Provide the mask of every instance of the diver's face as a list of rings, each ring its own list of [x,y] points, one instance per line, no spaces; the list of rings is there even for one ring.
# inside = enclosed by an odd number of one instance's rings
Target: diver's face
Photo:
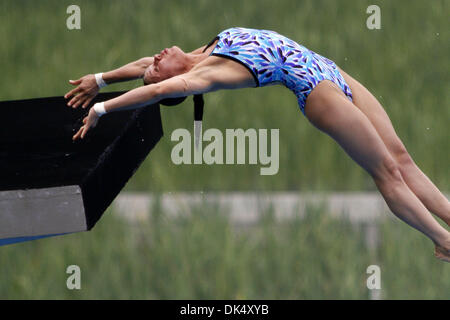
[[[177,46],[172,46],[174,47],[164,49],[158,54],[154,55],[154,61],[145,71],[143,79],[145,84],[156,83],[177,75],[183,73],[185,68],[184,61],[184,57],[185,53]]]

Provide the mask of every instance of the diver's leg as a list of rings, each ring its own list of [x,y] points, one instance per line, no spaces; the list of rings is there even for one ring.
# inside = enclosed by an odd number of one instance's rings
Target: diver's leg
[[[411,190],[425,206],[430,211],[439,217],[450,226],[450,203],[444,195],[420,169],[415,163],[402,142],[397,135],[387,114],[384,109],[374,96],[361,84],[343,71],[339,70],[352,91],[353,97],[353,102],[366,116],[375,128],[381,138],[392,156],[398,162],[398,167],[404,180]]]
[[[402,177],[399,166],[388,150],[386,146],[369,120],[340,90],[336,85],[329,81],[322,81],[315,88],[308,97],[305,109],[306,116],[313,125],[333,138],[347,153],[350,157],[367,171],[373,178],[375,183],[392,212],[401,219],[426,235],[436,244],[436,257],[450,262],[450,233],[437,222],[422,203],[409,188]]]

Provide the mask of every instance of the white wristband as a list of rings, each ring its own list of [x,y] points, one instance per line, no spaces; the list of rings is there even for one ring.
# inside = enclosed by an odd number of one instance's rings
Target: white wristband
[[[94,110],[97,114],[100,117],[105,114],[107,113],[104,106],[104,102],[99,102],[101,103],[96,103],[93,108],[94,108]]]
[[[103,73],[96,73],[95,76],[96,82],[98,86],[100,89],[106,86],[107,86],[107,84],[103,79],[102,77]]]

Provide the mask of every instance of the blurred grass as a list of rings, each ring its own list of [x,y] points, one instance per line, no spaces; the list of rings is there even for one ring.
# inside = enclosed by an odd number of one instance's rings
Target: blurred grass
[[[254,227],[234,229],[225,211],[211,205],[194,208],[192,215],[182,215],[177,218],[168,218],[158,207],[152,208],[151,220],[132,224],[109,211],[92,232],[45,239],[2,247],[0,251],[1,270],[0,299],[224,299],[368,299],[369,291],[366,287],[366,268],[373,264],[380,265],[381,272],[382,297],[386,299],[450,299],[450,275],[447,265],[433,258],[433,246],[425,238],[402,223],[380,222],[380,245],[374,252],[365,248],[364,229],[352,226],[346,219],[339,220],[332,218],[322,209],[310,207],[305,217],[282,222],[275,220],[269,210]],[[65,269],[73,263],[81,268],[81,290],[67,290]]]
[[[376,1],[381,8],[382,30],[366,29],[366,9],[372,1],[329,0],[237,1],[118,1],[76,1],[81,9],[81,30],[67,30],[66,25],[68,1],[21,1],[5,0],[0,3],[0,58],[3,81],[0,87],[0,100],[61,95],[69,90],[68,79],[77,78],[85,74],[109,70],[141,57],[151,55],[165,47],[175,44],[188,51],[203,45],[223,29],[233,26],[240,26],[275,30],[328,57],[369,88],[385,107],[398,133],[422,170],[443,190],[449,190],[448,149],[448,122],[450,114],[449,66],[450,42],[448,23],[449,1],[443,0],[428,1],[418,0]],[[182,127],[192,130],[192,103],[190,98],[180,108],[164,109],[162,113],[165,136],[127,185],[126,190],[292,190],[374,190],[375,186],[367,174],[347,157],[334,141],[311,126],[298,109],[294,95],[281,86],[217,92],[207,95],[204,128],[280,128],[280,170],[276,176],[259,176],[259,165],[225,166],[192,165],[176,166],[170,160],[171,147],[170,134],[174,129]],[[132,89],[140,82],[110,86],[107,90]]]

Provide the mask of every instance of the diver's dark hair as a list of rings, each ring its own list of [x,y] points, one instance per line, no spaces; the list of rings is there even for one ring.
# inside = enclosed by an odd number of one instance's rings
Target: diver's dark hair
[[[203,96],[202,94],[198,94],[193,96],[194,106],[194,120],[197,121],[202,121],[204,108],[204,101]],[[167,98],[160,101],[159,103],[166,106],[175,106],[183,102],[186,98],[187,97],[179,97],[177,98]]]
[[[186,98],[187,97],[180,97],[176,98],[167,98],[160,101],[159,103],[166,106],[174,106],[179,104],[183,102]]]

